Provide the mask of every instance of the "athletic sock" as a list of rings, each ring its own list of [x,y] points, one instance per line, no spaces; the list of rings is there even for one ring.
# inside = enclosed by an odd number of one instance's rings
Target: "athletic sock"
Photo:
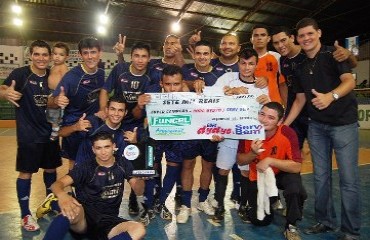
[[[123,232],[111,238],[111,240],[132,240],[131,236],[127,233],[129,232]]]
[[[247,177],[241,176],[241,185],[240,183],[241,189],[241,197],[240,206],[246,206],[248,199],[248,188],[249,178]]]
[[[216,186],[217,189],[216,194],[216,199],[218,203],[218,207],[224,207],[224,199],[227,185],[228,181],[228,175],[224,176],[219,174],[218,179]]]
[[[179,166],[173,166],[167,165],[166,169],[166,173],[164,178],[163,181],[163,186],[161,190],[160,199],[160,203],[163,204],[167,198],[171,191],[175,183],[177,178],[180,173],[181,169]]]
[[[205,189],[200,188],[198,189],[199,197],[199,202],[205,202],[208,196],[210,190],[208,188],[207,190]]]
[[[231,196],[238,200],[240,199],[240,187],[241,173],[240,169],[239,169],[237,164],[234,164],[233,169],[232,167],[233,179],[233,190]]]
[[[29,208],[29,200],[31,188],[31,179],[23,179],[17,178],[16,184],[16,188],[18,200],[21,212],[21,216],[22,220],[26,215],[31,215]]]
[[[58,215],[51,223],[48,228],[43,240],[63,240],[66,234],[68,233],[70,225],[68,218],[62,215]]]
[[[153,208],[154,196],[155,179],[149,179],[145,181],[145,189],[144,193],[145,199],[145,203],[148,208],[151,209]]]
[[[189,208],[191,207],[191,203],[192,191],[190,190],[191,191],[186,191],[182,190],[182,198],[181,196],[182,205],[184,205]]]
[[[131,187],[131,192],[129,196],[129,201],[130,203],[134,202],[138,202],[136,200],[136,195],[132,188]]]
[[[56,181],[57,177],[57,173],[55,172],[49,173],[44,171],[43,174],[43,179],[46,189],[46,195],[48,195],[52,192],[50,188],[52,184]]]

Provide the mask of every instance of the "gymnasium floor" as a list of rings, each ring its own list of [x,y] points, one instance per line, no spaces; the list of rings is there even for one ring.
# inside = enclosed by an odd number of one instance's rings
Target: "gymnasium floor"
[[[188,240],[197,239],[201,240],[206,239],[236,239],[234,240],[247,239],[284,239],[282,232],[285,221],[281,211],[277,211],[273,223],[266,227],[257,227],[244,223],[240,220],[234,207],[231,201],[225,200],[226,206],[225,220],[220,224],[215,224],[203,213],[199,213],[194,206],[196,206],[197,192],[193,192],[193,203],[192,216],[187,224],[177,224],[174,218],[172,222],[161,219],[158,215],[150,224],[147,228],[147,235],[145,239],[174,239]],[[15,168],[15,156],[16,148],[15,129],[0,128],[0,144],[1,148],[0,161],[0,174],[1,178],[0,189],[0,240],[17,239],[42,239],[46,229],[54,215],[47,216],[43,219],[39,220],[41,231],[33,233],[23,231],[20,225],[19,209],[16,197],[15,186],[15,182],[17,175]],[[360,133],[360,162],[359,164],[362,188],[362,226],[361,231],[362,239],[370,239],[370,195],[368,189],[370,189],[370,130],[362,130]],[[307,145],[304,149],[305,160],[303,166],[303,181],[309,196],[306,202],[304,212],[304,218],[298,225],[301,230],[315,223],[313,208],[313,189],[312,166]],[[32,211],[35,211],[37,207],[44,198],[45,194],[41,171],[33,176],[33,180],[30,206]],[[337,170],[333,170],[333,180],[334,186],[333,190],[338,218],[340,222],[340,209],[338,179]],[[334,240],[338,236],[334,233],[325,233],[314,236],[306,234],[301,234],[302,239],[330,239]],[[130,219],[127,208],[127,198],[128,194],[126,192],[121,209],[121,216]],[[174,207],[173,200],[173,195],[172,193],[167,201],[168,208],[173,211]],[[193,189],[197,189],[199,180],[199,169],[194,172],[195,181],[195,185]],[[67,170],[65,161],[64,164],[58,171],[58,176],[64,175]],[[230,185],[227,194],[228,199],[231,189]],[[69,235],[65,239],[67,240],[72,239]],[[200,167],[197,161],[196,170]]]

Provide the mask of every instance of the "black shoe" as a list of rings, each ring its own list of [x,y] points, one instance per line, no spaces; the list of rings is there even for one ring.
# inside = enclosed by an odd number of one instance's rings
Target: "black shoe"
[[[251,221],[248,214],[248,210],[249,206],[240,206],[238,213],[238,214],[243,222],[246,223],[251,223]]]
[[[311,227],[304,230],[304,233],[309,235],[312,234],[316,234],[330,232],[336,231],[334,229],[324,225],[325,224],[319,223],[316,224]]]
[[[137,216],[139,213],[139,207],[137,201],[129,201],[129,214],[132,215]]]
[[[212,218],[213,221],[218,223],[219,222],[223,221],[224,217],[225,210],[224,207],[219,207],[217,208],[216,208],[214,216]]]

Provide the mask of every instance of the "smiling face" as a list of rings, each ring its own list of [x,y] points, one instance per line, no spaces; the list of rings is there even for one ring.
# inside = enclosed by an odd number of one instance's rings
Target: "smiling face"
[[[313,26],[310,25],[302,28],[299,28],[297,32],[297,40],[301,47],[309,56],[310,57],[312,57],[318,52],[321,46],[320,40],[321,34],[321,30],[319,29],[316,30]],[[312,56],[309,55],[314,55]]]
[[[276,130],[282,123],[283,119],[281,119],[279,120],[278,112],[274,109],[269,108],[265,106],[260,111],[258,115],[258,118],[259,122],[263,125],[267,136],[273,134]]]
[[[194,58],[196,66],[203,68],[210,66],[210,65],[212,54],[211,48],[208,46],[196,46],[194,52]]]
[[[83,61],[83,65],[86,70],[91,73],[91,72],[95,72],[97,70],[99,61],[100,61],[101,51],[96,47],[92,47],[94,48],[82,48],[81,51],[80,55]]]
[[[281,33],[274,34],[272,37],[272,42],[275,49],[283,56],[288,56],[292,50],[294,46],[294,37],[293,35],[289,36],[284,32],[279,32]]]
[[[132,55],[131,53],[132,67],[138,72],[146,71],[147,66],[149,62],[150,58],[149,52],[146,49],[140,48],[133,50]]]
[[[126,114],[126,108],[124,103],[121,103],[112,101],[106,109],[107,116],[110,123],[115,126],[119,125]]]
[[[31,62],[32,60],[32,65],[35,69],[40,70],[44,70],[49,67],[48,66],[50,61],[50,56],[48,48],[40,47],[34,46],[36,47],[33,47],[32,53],[30,56]]]
[[[229,59],[233,58],[237,55],[240,50],[240,48],[239,41],[237,37],[232,35],[227,35],[222,38],[222,39],[219,47],[222,57]]]

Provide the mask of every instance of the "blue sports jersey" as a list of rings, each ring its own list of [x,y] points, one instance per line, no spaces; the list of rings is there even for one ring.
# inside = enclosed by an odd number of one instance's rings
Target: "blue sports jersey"
[[[132,124],[138,126],[142,125],[142,119],[135,119],[132,114],[132,109],[137,105],[138,96],[146,92],[146,90],[150,84],[150,79],[147,74],[139,75],[135,75],[130,72],[130,64],[126,63],[118,63],[113,69],[109,75],[103,87],[106,91],[110,93],[114,90],[114,95],[122,95],[126,99],[128,112],[123,121],[125,125],[126,124]]]
[[[122,201],[124,186],[124,179],[129,180],[132,175],[133,168],[131,163],[121,157],[117,156],[115,159],[115,163],[110,167],[99,166],[94,157],[93,158],[75,166],[68,174],[73,179],[76,195],[76,199],[83,205],[94,209],[98,212],[109,215],[118,216],[120,205]]]
[[[46,110],[48,98],[50,91],[48,87],[48,80],[49,71],[47,68],[45,76],[40,77],[32,72],[29,65],[19,68],[12,71],[8,77],[4,82],[4,85],[10,86],[14,79],[16,83],[15,90],[23,94],[21,98],[17,103],[21,106],[15,108],[16,118],[17,142],[37,143],[42,143],[49,142],[49,139],[51,131],[51,126],[47,121],[45,112]]]
[[[67,126],[71,125],[80,119],[83,113],[85,113],[88,115],[92,115],[99,111],[99,94],[102,87],[104,83],[104,70],[99,67],[96,73],[91,74],[85,73],[80,65],[78,65],[65,74],[55,90],[53,94],[54,97],[60,95],[60,87],[63,86],[65,91],[65,93],[69,100],[69,104],[67,106],[64,111],[63,121],[62,125]]]
[[[149,68],[149,74],[151,81],[151,85],[156,84],[154,85],[159,85],[159,83],[161,79],[163,70],[168,64],[164,62],[162,58],[158,59],[151,59],[149,63],[148,70]]]
[[[214,70],[215,73],[220,76],[227,72],[239,72],[238,65],[238,63],[234,63],[234,64],[227,65],[221,62],[219,58],[216,58],[211,60],[211,65],[213,66]]]
[[[206,86],[210,86],[214,85],[218,78],[224,74],[223,72],[219,71],[215,71],[214,67],[210,72],[200,72],[197,68],[196,70],[195,64],[191,63],[193,64],[186,64],[182,67],[183,77],[186,80],[194,80],[199,79],[204,80]]]
[[[122,156],[124,148],[129,144],[124,140],[123,132],[127,130],[122,125],[116,129],[110,128],[104,121],[99,118],[95,116],[90,116],[85,119],[89,120],[92,126],[88,132],[82,131],[78,133],[83,139],[79,146],[75,160],[76,164],[80,164],[85,161],[89,159],[94,159],[94,154],[92,150],[92,146],[91,137],[98,133],[103,132],[107,132],[113,135],[114,142],[116,145],[117,150],[115,154],[117,156]]]

